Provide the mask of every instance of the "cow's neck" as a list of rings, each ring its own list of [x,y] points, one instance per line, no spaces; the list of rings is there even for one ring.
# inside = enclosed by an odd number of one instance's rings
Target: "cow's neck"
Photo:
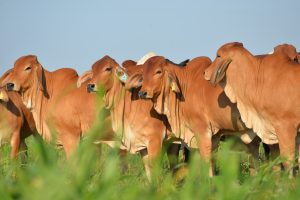
[[[106,106],[110,111],[112,120],[112,124],[114,132],[121,132],[123,135],[124,125],[124,116],[126,100],[128,95],[128,93],[125,89],[125,88],[119,80],[118,81],[116,77],[114,77],[114,81],[113,86],[108,92],[105,96],[105,102]]]
[[[47,94],[40,89],[37,83],[38,80],[33,80],[32,87],[27,90],[22,94],[22,98],[23,102],[27,108],[31,111],[35,122],[36,128],[38,132],[43,138],[45,140],[48,142],[51,140],[51,134],[49,128],[47,124],[46,119],[48,112],[47,106],[49,101],[51,100],[52,90],[51,86],[52,78],[51,72],[44,70],[46,84],[47,86]]]
[[[187,90],[184,80],[186,76],[186,72],[182,69],[174,69],[173,74],[175,74],[180,85],[182,93],[181,95],[177,94],[173,91],[172,90],[168,81],[168,78],[166,74],[165,80],[166,80],[162,87],[160,95],[154,101],[154,107],[156,111],[160,114],[166,115],[167,117],[173,133],[178,137],[183,139],[186,143],[190,143],[190,135],[185,133],[190,133],[185,125],[185,122],[182,117],[183,112],[182,111],[182,105],[185,101],[185,94]]]

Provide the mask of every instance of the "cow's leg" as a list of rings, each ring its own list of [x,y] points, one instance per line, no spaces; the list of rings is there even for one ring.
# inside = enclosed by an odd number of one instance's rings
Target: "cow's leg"
[[[289,125],[284,126],[284,123],[280,124],[282,125],[276,127],[276,131],[279,143],[280,155],[283,158],[287,160],[283,162],[283,164],[284,168],[288,170],[290,175],[290,178],[293,174],[293,165],[295,157],[296,134],[296,129],[293,127]]]
[[[28,148],[25,142],[25,140],[26,139],[22,138],[20,144],[20,150],[21,156],[20,154],[21,160],[22,161],[20,162],[25,163],[28,157]]]
[[[77,146],[78,143],[80,138],[79,135],[81,134],[75,134],[63,132],[61,132],[60,137],[62,144],[66,154],[67,159],[69,159],[71,155]]]
[[[150,182],[151,180],[151,172],[150,161],[149,156],[147,150],[148,149],[144,149],[140,151],[140,154],[142,158],[146,174],[147,177]]]
[[[181,145],[182,144],[171,143],[167,150],[167,154],[169,162],[170,168],[172,170],[174,170],[178,163],[179,152]]]
[[[187,147],[183,146],[183,159],[184,163],[188,163],[190,159],[190,156],[191,152]]]
[[[10,156],[12,159],[16,158],[17,155],[19,151],[20,145],[20,131],[19,129],[14,131],[12,136],[11,139],[10,143],[11,145],[11,152]]]
[[[162,139],[161,139],[154,134],[154,136],[149,138],[148,145],[147,149],[142,150],[141,153],[143,160],[143,161],[145,168],[146,174],[149,180],[151,181],[151,174],[153,166],[153,162],[154,162],[161,151],[162,141]]]
[[[212,144],[211,137],[207,130],[203,131],[199,133],[197,138],[200,154],[201,157],[204,161],[209,162],[209,175],[212,176],[213,176],[213,170],[211,156],[212,148]]]
[[[123,149],[120,149],[119,152],[120,159],[121,165],[121,170],[123,174],[127,172],[128,170],[127,155],[127,151]]]

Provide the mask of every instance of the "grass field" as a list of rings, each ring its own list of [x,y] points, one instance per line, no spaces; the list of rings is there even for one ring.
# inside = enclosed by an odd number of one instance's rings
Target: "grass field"
[[[121,173],[117,150],[103,145],[100,157],[95,144],[91,144],[91,138],[82,141],[77,151],[70,160],[66,160],[63,151],[50,144],[46,144],[39,139],[28,138],[29,147],[28,158],[25,164],[18,161],[10,161],[9,156],[9,147],[1,148],[0,173],[0,199],[41,199],[45,200],[56,199],[122,199],[126,200],[133,199],[260,199],[299,199],[300,193],[300,178],[288,179],[287,174],[283,172],[272,172],[272,167],[277,161],[268,164],[260,163],[256,175],[250,177],[249,170],[249,156],[242,152],[231,150],[232,142],[223,142],[216,155],[219,174],[211,179],[206,175],[207,167],[198,158],[195,152],[188,166],[188,173],[184,180],[180,179],[180,171],[174,177],[168,168],[168,163],[165,155],[163,155],[161,161],[156,164],[152,183],[148,182],[144,172],[142,163],[139,155],[128,155],[129,168],[127,172]]]

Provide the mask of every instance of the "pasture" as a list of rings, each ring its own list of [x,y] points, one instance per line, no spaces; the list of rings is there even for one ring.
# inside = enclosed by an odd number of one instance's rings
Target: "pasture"
[[[20,159],[12,161],[9,157],[9,144],[1,149],[0,168],[0,200],[13,199],[111,199],[156,199],[262,199],[299,199],[300,177],[289,179],[286,172],[273,172],[272,167],[279,163],[280,159],[269,163],[263,162],[263,158],[257,165],[257,171],[251,175],[249,170],[250,156],[243,151],[232,147],[238,146],[232,141],[221,142],[218,152],[215,152],[216,165],[218,169],[218,176],[208,177],[207,170],[208,166],[201,162],[197,152],[193,153],[191,161],[185,168],[189,171],[185,174],[182,165],[178,165],[179,170],[174,176],[168,168],[168,162],[165,155],[161,155],[162,159],[156,163],[151,184],[147,179],[144,171],[142,162],[139,155],[128,155],[128,170],[122,173],[120,167],[120,161],[118,157],[118,149],[112,149],[105,145],[101,145],[101,155],[97,145],[92,144],[93,138],[98,137],[99,133],[96,129],[101,129],[103,125],[98,123],[97,128],[92,130],[88,137],[81,141],[79,147],[70,160],[66,159],[63,150],[58,148],[53,144],[47,144],[37,137],[31,137],[27,139],[28,149],[28,159],[23,163]],[[262,159],[264,153],[260,152]]]

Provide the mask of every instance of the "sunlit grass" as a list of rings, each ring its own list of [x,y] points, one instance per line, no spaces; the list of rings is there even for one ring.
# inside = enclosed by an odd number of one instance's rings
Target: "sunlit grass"
[[[127,160],[129,166],[128,171],[122,172],[117,148],[111,148],[105,145],[97,145],[93,143],[103,131],[104,125],[100,123],[106,117],[103,113],[98,116],[98,124],[93,128],[86,138],[81,141],[76,151],[68,161],[62,149],[58,149],[54,144],[45,144],[40,137],[27,139],[28,149],[28,158],[24,164],[19,160],[10,160],[9,155],[10,150],[8,146],[2,148],[0,154],[0,200],[11,199],[49,200],[58,199],[116,199],[120,200],[143,199],[186,199],[253,199],[257,200],[272,199],[299,199],[300,193],[300,178],[289,179],[287,172],[273,172],[272,167],[280,163],[279,159],[268,163],[259,161],[257,166],[255,175],[251,175],[249,168],[251,158],[232,141],[221,142],[220,146],[214,156],[216,163],[218,174],[212,178],[208,176],[208,165],[200,160],[198,153],[194,151],[188,166],[179,164],[177,173],[173,174],[168,168],[168,162],[165,154],[161,155],[159,161],[154,166],[152,181],[148,181],[139,155],[128,155]]]
[[[99,155],[97,150],[98,146],[93,144],[89,139],[83,141],[79,146],[78,150],[70,160],[66,160],[63,152],[52,145],[46,144],[42,140],[30,138],[27,142],[29,144],[28,161],[24,164],[9,159],[9,147],[3,148],[1,152],[0,181],[0,199],[123,199],[235,199],[298,199],[300,193],[298,189],[300,185],[299,178],[289,179],[286,173],[282,172],[272,172],[272,166],[280,161],[276,160],[269,164],[261,163],[256,175],[250,176],[243,167],[247,161],[247,155],[237,151],[232,151],[232,142],[223,142],[216,156],[218,160],[217,164],[219,169],[219,174],[213,178],[208,177],[207,170],[208,166],[200,161],[197,154],[193,155],[190,163],[188,167],[188,173],[184,180],[176,180],[174,175],[167,169],[167,161],[165,156],[163,156],[163,162],[156,164],[153,182],[149,183],[144,172],[142,162],[139,155],[128,155],[129,168],[127,172],[121,174],[120,165],[120,161],[118,155],[118,150],[102,145],[101,155]]]

